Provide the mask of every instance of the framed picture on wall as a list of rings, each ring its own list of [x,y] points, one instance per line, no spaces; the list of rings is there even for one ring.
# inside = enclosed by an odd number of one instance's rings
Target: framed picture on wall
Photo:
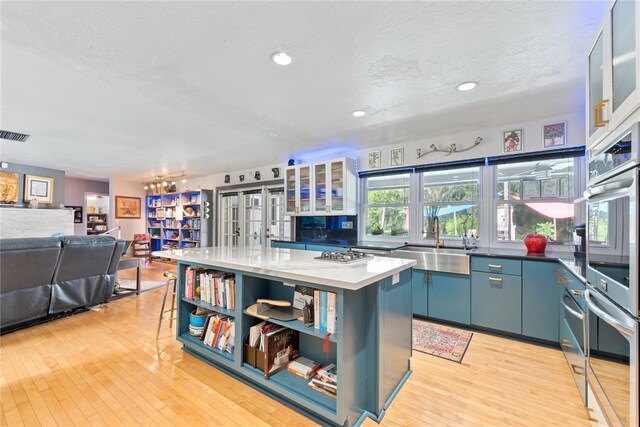
[[[0,171],[0,203],[8,203],[12,204],[17,202],[18,200],[19,177],[17,173]]]
[[[24,201],[27,202],[34,200],[41,203],[53,203],[53,191],[54,179],[50,177],[44,177],[32,175],[25,175],[24,196]]]
[[[381,167],[381,152],[379,151],[368,152],[368,165],[369,169],[376,169]]]
[[[403,148],[397,148],[395,149],[391,149],[390,152],[390,166],[402,166],[403,164]]]
[[[510,130],[503,132],[503,152],[505,153],[522,151],[523,147],[523,129],[517,129],[513,130]]]
[[[557,123],[547,124],[543,125],[543,132],[544,148],[547,148],[560,146],[564,146],[567,144],[566,133],[566,122],[559,122]]]
[[[137,197],[115,196],[115,217],[118,218],[139,219],[141,216],[141,198]]]

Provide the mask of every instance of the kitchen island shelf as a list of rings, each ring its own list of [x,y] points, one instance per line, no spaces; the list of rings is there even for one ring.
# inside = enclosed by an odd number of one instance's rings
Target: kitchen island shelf
[[[178,260],[178,308],[176,334],[184,350],[283,402],[325,425],[351,426],[360,423],[367,416],[379,421],[410,374],[412,322],[411,311],[411,268],[416,261],[384,258],[371,258],[360,263],[347,265],[317,262],[313,252],[243,247],[208,247],[157,252],[153,255]],[[244,344],[251,327],[263,321],[246,310],[261,298],[292,300],[296,284],[336,293],[336,332],[325,341],[326,332],[305,325],[297,319],[288,322],[272,319],[267,320],[298,332],[298,354],[324,364],[335,363],[339,397],[335,399],[309,387],[309,380],[288,372],[285,368],[266,379],[262,371],[253,367],[245,360]],[[235,276],[235,310],[228,310],[184,297],[186,273],[188,267],[202,267]],[[234,355],[205,346],[197,337],[189,335],[190,314],[197,306],[234,317],[235,333],[233,344]]]

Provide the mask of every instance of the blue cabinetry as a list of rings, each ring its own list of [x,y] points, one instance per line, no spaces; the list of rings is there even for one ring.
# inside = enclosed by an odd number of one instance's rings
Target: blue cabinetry
[[[489,257],[472,257],[471,266],[471,323],[474,325],[518,334],[522,334],[522,301],[521,260],[501,259]],[[507,271],[514,274],[504,274],[499,271]]]
[[[427,280],[428,286],[428,316],[432,318],[455,322],[470,325],[470,283],[469,276],[438,272],[429,272]]]
[[[413,314],[436,319],[464,324],[470,324],[470,285],[469,276],[463,275],[414,269],[412,281],[412,304]]]
[[[313,251],[346,251],[350,249],[350,247],[346,246],[329,245],[317,244],[311,244],[307,243],[306,246],[306,250]]]
[[[276,241],[272,241],[271,243],[271,247],[276,248],[294,249],[305,250],[305,244],[303,243],[292,242]]]
[[[424,270],[414,269],[412,279],[412,310],[414,315],[428,316],[428,287],[427,283],[428,277],[428,272]]]
[[[564,282],[570,280],[562,276],[564,268],[556,262],[528,261],[522,261],[522,334],[526,336],[558,342],[559,338],[559,305],[563,290]]]

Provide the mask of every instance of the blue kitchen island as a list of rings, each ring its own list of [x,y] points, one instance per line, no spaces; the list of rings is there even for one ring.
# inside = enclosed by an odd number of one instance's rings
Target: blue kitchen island
[[[350,263],[339,263],[316,259],[316,252],[286,249],[235,247],[210,247],[154,252],[155,256],[178,260],[178,304],[177,339],[184,344],[184,350],[302,412],[311,418],[324,424],[351,426],[360,424],[367,416],[380,422],[391,402],[410,374],[412,339],[411,281],[413,260],[379,257],[371,257]],[[327,364],[334,363],[337,368],[337,399],[308,387],[308,380],[283,370],[268,378],[245,359],[243,347],[250,328],[263,320],[246,310],[260,298],[292,301],[295,285],[336,293],[336,332],[331,334],[297,320],[283,321],[272,319],[268,320],[299,332],[299,355]],[[196,268],[206,268],[233,278],[235,289],[235,306],[223,307],[189,297],[185,281],[187,271]],[[202,307],[222,316],[228,316],[235,324],[232,352],[205,345],[199,338],[189,333],[190,313],[198,307]]]

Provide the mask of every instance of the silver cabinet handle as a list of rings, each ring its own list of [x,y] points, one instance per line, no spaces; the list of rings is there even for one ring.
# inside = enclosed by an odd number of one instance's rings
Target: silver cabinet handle
[[[576,290],[571,289],[573,290],[570,291],[572,295],[577,296],[582,296],[584,295],[584,291]]]
[[[495,269],[500,270],[502,269],[502,265],[490,264],[488,264],[489,269]]]
[[[580,313],[574,310],[567,305],[564,301],[566,297],[561,298],[561,303],[565,310],[567,311],[575,317],[582,321],[585,317],[584,313]]]
[[[571,368],[575,374],[584,376],[585,374],[585,372],[584,367],[578,365],[572,364],[571,363]]]
[[[589,309],[594,312],[597,316],[609,324],[623,334],[627,336],[634,336],[634,330],[630,327],[624,324],[614,317],[603,311],[603,310],[596,306],[594,301],[592,298],[593,294],[590,290],[586,290],[584,294],[586,303]]]

